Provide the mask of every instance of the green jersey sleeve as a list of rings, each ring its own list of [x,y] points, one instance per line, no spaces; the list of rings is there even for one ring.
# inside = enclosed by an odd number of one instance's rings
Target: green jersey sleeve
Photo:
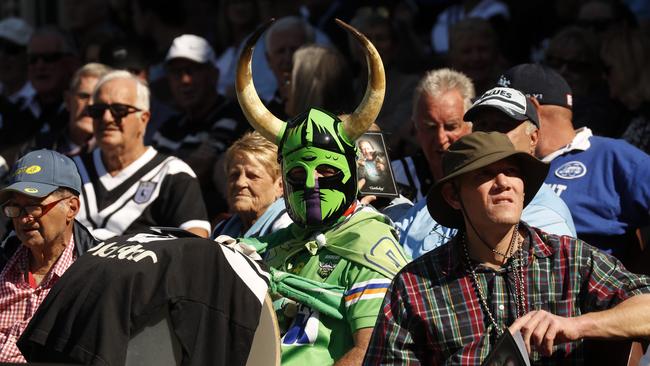
[[[345,310],[346,319],[352,333],[364,328],[374,327],[375,323],[385,295],[391,283],[390,279],[371,269],[351,262],[345,277],[348,285],[344,294]]]

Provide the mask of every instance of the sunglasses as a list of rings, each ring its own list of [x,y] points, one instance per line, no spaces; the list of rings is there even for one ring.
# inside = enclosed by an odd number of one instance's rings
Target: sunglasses
[[[101,119],[105,113],[106,109],[110,110],[111,114],[115,120],[120,120],[130,114],[133,113],[143,111],[136,107],[130,105],[118,103],[107,104],[103,103],[95,104],[87,106],[87,111],[89,116],[94,119]]]
[[[40,60],[44,62],[45,63],[51,63],[56,62],[60,60],[64,57],[65,54],[60,52],[53,52],[51,53],[39,53],[29,54],[28,56],[28,60],[29,64],[34,64],[38,62]]]
[[[3,211],[5,215],[9,218],[16,218],[20,216],[23,211],[25,214],[34,218],[39,218],[46,214],[57,204],[62,201],[73,196],[68,196],[55,201],[49,203],[45,205],[35,204],[33,205],[21,206],[9,204],[3,206]]]

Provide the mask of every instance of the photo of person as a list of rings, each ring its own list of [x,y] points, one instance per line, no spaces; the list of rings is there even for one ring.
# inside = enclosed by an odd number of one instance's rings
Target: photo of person
[[[361,196],[362,195],[398,196],[386,149],[382,134],[378,132],[366,132],[357,142],[358,153],[359,155],[357,162],[357,171]]]

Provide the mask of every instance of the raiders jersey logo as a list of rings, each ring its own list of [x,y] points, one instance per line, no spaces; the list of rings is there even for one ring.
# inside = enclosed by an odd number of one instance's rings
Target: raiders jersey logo
[[[156,183],[150,181],[140,182],[140,183],[136,192],[134,196],[134,201],[139,204],[148,202],[156,188]]]

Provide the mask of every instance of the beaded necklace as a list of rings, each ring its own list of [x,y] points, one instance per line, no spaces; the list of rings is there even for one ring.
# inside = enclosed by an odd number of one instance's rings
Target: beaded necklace
[[[515,295],[516,299],[515,304],[516,317],[518,318],[526,314],[526,303],[523,261],[523,245],[519,245],[516,251],[517,257],[512,259],[516,262],[513,268],[513,275],[515,279]],[[491,312],[488,306],[487,299],[478,280],[475,269],[471,262],[465,232],[463,232],[462,237],[464,253],[468,268],[477,291],[480,302],[484,310],[490,321],[495,328],[499,336],[503,335],[504,329],[499,326]],[[506,259],[513,256],[514,247],[518,237],[518,224],[516,224],[513,231],[512,240],[508,249],[508,253],[504,256]]]

